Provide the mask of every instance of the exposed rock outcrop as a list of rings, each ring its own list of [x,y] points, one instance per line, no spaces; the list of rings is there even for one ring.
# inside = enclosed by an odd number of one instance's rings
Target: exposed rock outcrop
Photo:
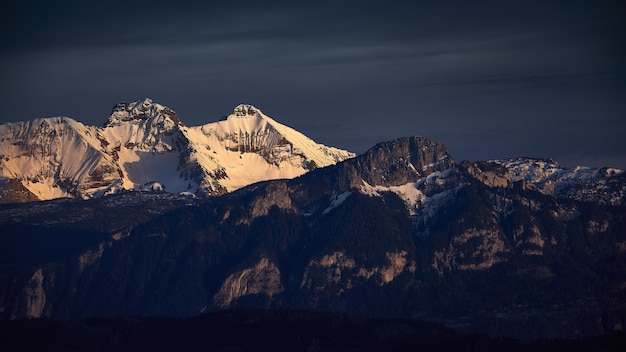
[[[227,307],[235,300],[244,296],[258,294],[263,294],[270,297],[283,291],[284,289],[281,283],[281,277],[279,268],[267,258],[261,258],[259,262],[252,267],[234,273],[227,277],[218,291],[213,298],[213,302],[220,307]]]
[[[402,138],[378,144],[359,157],[345,164],[340,177],[347,179],[349,188],[359,188],[364,181],[373,186],[397,186],[416,181],[434,172],[446,170],[454,165],[454,160],[444,145],[434,140],[424,137],[417,136]]]
[[[462,170],[468,174],[473,178],[479,181],[489,187],[496,188],[496,187],[503,188],[507,188],[512,187],[513,184],[508,169],[498,163],[492,162],[474,162],[464,161],[459,166]]]
[[[39,318],[43,317],[44,309],[46,305],[46,293],[43,286],[44,284],[44,276],[42,268],[38,268],[23,289],[18,298],[18,303],[15,310],[12,315],[13,318]]]

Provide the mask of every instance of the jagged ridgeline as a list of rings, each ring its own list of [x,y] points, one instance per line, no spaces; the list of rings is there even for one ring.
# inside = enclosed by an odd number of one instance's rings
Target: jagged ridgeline
[[[445,145],[424,137],[406,137],[377,145],[362,155],[309,171],[298,178],[267,181],[244,187],[224,196],[196,199],[170,193],[130,192],[80,202],[65,200],[0,206],[0,316],[5,319],[33,317],[74,318],[93,316],[168,316],[185,317],[226,308],[263,308],[335,311],[371,317],[405,317],[431,321],[466,330],[526,338],[581,337],[614,331],[624,325],[626,313],[626,236],[625,175],[620,169],[562,168],[554,160],[518,159],[455,163]],[[240,144],[253,149],[271,139],[286,153],[281,139],[262,135],[228,135],[214,129],[230,150]],[[244,106],[225,121],[245,124],[256,109]],[[251,153],[227,150],[238,158]],[[197,129],[197,134],[211,136],[206,130]],[[295,138],[287,138],[296,148]]]
[[[296,177],[317,167],[324,167],[355,156],[350,152],[318,144],[302,134],[275,121],[251,105],[239,105],[225,120],[195,127],[185,126],[173,110],[147,99],[143,101],[122,103],[115,106],[106,124],[102,127],[86,126],[68,117],[45,118],[27,122],[0,124],[0,201],[4,203],[69,197],[86,199],[128,191],[156,191],[199,196],[211,196],[224,194],[256,182],[273,179]]]

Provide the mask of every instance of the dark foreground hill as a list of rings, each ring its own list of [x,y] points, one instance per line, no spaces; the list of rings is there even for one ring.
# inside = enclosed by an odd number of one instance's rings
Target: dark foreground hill
[[[97,318],[69,321],[35,320],[19,320],[0,323],[0,339],[3,351],[130,351],[340,351],[533,351],[623,351],[626,347],[626,336],[623,332],[580,340],[545,340],[528,342],[492,337],[485,334],[467,334],[437,325],[410,320],[392,319],[368,319],[351,317],[343,314],[323,312],[297,311],[229,310],[184,319],[166,318]]]

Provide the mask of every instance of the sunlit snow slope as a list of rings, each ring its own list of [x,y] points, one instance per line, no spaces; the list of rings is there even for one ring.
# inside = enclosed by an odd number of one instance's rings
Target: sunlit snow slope
[[[224,120],[196,127],[185,126],[173,110],[147,99],[137,102],[117,104],[104,127],[87,126],[67,117],[48,118],[0,125],[0,202],[20,201],[6,187],[18,185],[39,199],[44,200],[62,197],[88,198],[126,190],[163,190],[174,193],[187,192],[202,196],[223,194],[259,181],[282,178],[293,178],[317,167],[324,167],[355,156],[350,152],[318,144],[299,132],[277,122],[250,105],[240,105]]]

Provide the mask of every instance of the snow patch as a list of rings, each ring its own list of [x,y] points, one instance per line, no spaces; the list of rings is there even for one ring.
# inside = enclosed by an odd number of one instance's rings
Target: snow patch
[[[371,196],[381,197],[381,193],[386,192],[391,192],[399,196],[404,202],[411,215],[415,215],[420,205],[426,198],[424,194],[417,188],[420,183],[409,183],[398,186],[375,186],[369,185],[366,181],[362,180],[361,193]]]
[[[347,191],[347,192],[342,193],[335,196],[331,199],[331,202],[329,207],[323,210],[322,215],[325,215],[343,203],[352,193],[351,191]]]
[[[145,184],[141,187],[141,191],[144,192],[165,192],[166,190],[165,186],[164,186],[160,183],[156,181],[152,182],[149,182]]]
[[[432,196],[424,198],[421,205],[421,211],[420,215],[423,220],[426,220],[433,217],[437,212],[439,208],[446,204],[455,197],[457,192],[466,186],[465,184],[461,184],[451,189],[446,190],[432,195]]]

